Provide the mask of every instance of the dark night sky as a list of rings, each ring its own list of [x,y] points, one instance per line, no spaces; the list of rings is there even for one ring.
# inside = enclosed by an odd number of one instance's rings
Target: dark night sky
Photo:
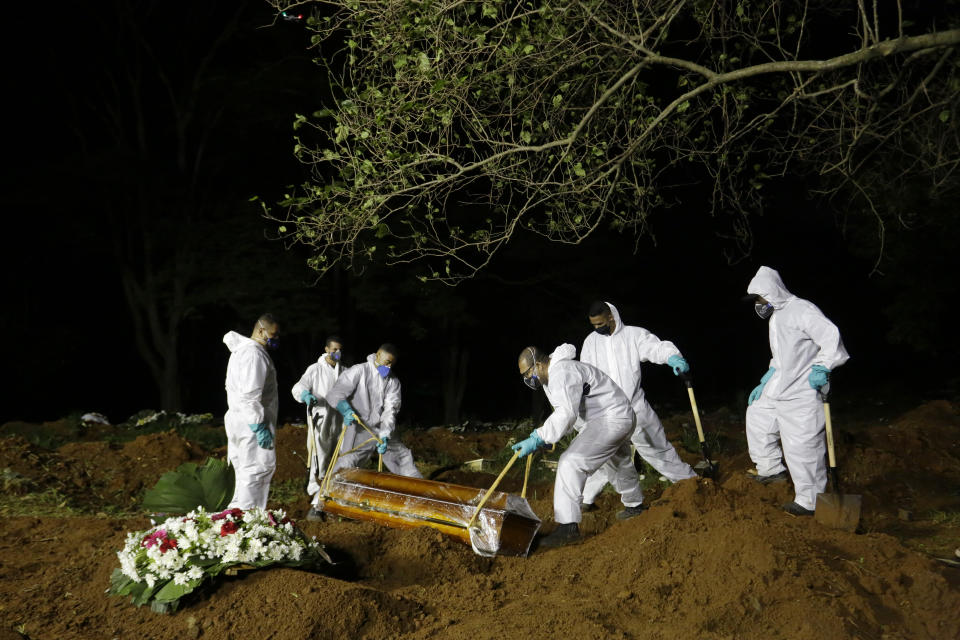
[[[592,298],[610,299],[626,319],[676,343],[691,363],[703,409],[725,404],[737,409],[768,364],[766,326],[739,300],[758,265],[777,267],[790,290],[816,303],[839,327],[852,358],[836,378],[836,387],[859,397],[898,389],[906,396],[945,394],[956,385],[945,376],[957,340],[949,336],[947,316],[926,325],[930,341],[948,348],[924,356],[886,341],[891,326],[883,311],[893,297],[920,299],[929,280],[951,280],[957,257],[936,256],[942,265],[912,259],[892,280],[870,275],[870,260],[852,254],[830,210],[805,197],[803,182],[793,181],[772,197],[768,214],[755,220],[754,254],[732,266],[721,256],[723,246],[697,202],[686,202],[653,218],[655,239],[643,238],[634,256],[632,238],[601,232],[579,247],[552,246],[534,238],[522,238],[496,260],[488,276],[458,288],[470,320],[464,338],[471,351],[470,382],[464,402],[464,415],[484,419],[522,417],[530,408],[530,395],[516,375],[516,354],[529,342],[548,349],[564,341],[580,346],[589,329],[584,312]],[[77,168],[79,131],[96,144],[103,137],[103,125],[81,105],[92,100],[97,71],[123,57],[112,44],[119,21],[82,3],[68,3],[61,9],[17,14],[5,21],[4,54],[8,142],[3,194],[4,299],[2,357],[8,371],[0,420],[53,420],[72,411],[102,411],[116,423],[139,409],[158,407],[159,396],[136,349],[108,236],[99,225],[101,211]],[[264,240],[256,207],[237,208],[236,215],[255,222],[253,231],[239,237],[252,249],[244,268],[285,278],[283,299],[272,309],[282,320],[317,302],[328,311],[294,331],[284,331],[284,346],[277,356],[283,418],[299,413],[287,390],[316,356],[316,344],[330,332],[343,334],[351,360],[359,361],[382,341],[395,341],[402,351],[398,371],[406,393],[403,419],[424,427],[439,420],[438,362],[442,355],[434,319],[416,317],[416,300],[384,293],[379,307],[353,298],[375,295],[377,269],[348,281],[347,291],[332,296],[330,282],[315,283],[303,263],[303,254]],[[243,105],[262,116],[241,134],[243,145],[227,154],[222,197],[244,203],[253,194],[275,198],[304,175],[291,156],[291,114],[320,107],[323,96],[298,26],[285,24],[259,29],[273,18],[265,2],[244,2],[240,26],[245,34],[224,71],[246,79],[258,63],[274,63],[276,78],[292,83],[287,92],[272,86],[260,102]],[[228,353],[219,340],[227,329],[248,332],[253,320],[232,310],[227,290],[221,304],[210,304],[185,330],[183,344],[184,410],[220,414],[225,410],[223,375]],[[216,31],[238,3],[204,3],[215,10],[195,11],[192,2],[134,5],[163,6],[154,34],[181,34],[157,55],[179,55],[189,65],[195,39]],[[666,367],[647,366],[645,374],[647,393],[655,405],[682,408],[687,396]],[[543,276],[535,285],[514,285],[534,274]],[[232,273],[237,257],[225,257],[223,267]]]

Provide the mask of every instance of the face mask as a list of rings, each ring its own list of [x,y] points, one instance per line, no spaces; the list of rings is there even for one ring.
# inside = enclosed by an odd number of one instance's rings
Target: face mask
[[[387,365],[377,365],[377,371],[381,377],[386,378],[390,373],[391,367]]]
[[[537,390],[541,388],[542,384],[536,372],[536,366],[535,355],[533,351],[528,349],[530,352],[530,356],[533,361],[533,363],[527,370],[523,372],[522,377],[524,384],[533,390]],[[532,372],[529,378],[526,376],[527,372]]]
[[[598,335],[607,336],[611,334],[610,326],[607,323],[598,327],[595,327],[594,330]]]
[[[774,309],[772,305],[768,303],[764,304],[756,303],[754,307],[756,314],[762,319],[766,319],[770,317],[774,311]]]
[[[341,357],[341,355],[340,351],[335,351],[330,354],[330,357],[335,361],[339,361]]]
[[[260,327],[264,332],[265,336],[264,337],[265,345],[268,350],[274,350],[278,349],[279,345],[279,337],[270,337],[266,334],[266,330],[262,323],[258,323]]]

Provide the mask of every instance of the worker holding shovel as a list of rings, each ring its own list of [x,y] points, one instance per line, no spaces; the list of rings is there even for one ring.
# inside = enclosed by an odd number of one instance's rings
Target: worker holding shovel
[[[540,547],[555,547],[578,541],[580,537],[581,505],[584,486],[588,476],[609,461],[618,470],[625,468],[621,461],[630,459],[630,436],[634,429],[635,416],[628,397],[612,379],[594,366],[574,360],[576,347],[564,343],[548,356],[535,347],[528,347],[519,355],[518,364],[524,383],[534,390],[542,387],[554,411],[547,420],[526,439],[511,446],[522,457],[526,457],[542,446],[558,442],[571,428],[578,427],[579,432],[559,458],[554,491],[554,519],[558,524],[555,530],[540,542]],[[628,465],[625,472],[617,475],[613,481],[625,504],[637,506],[642,503],[642,494],[636,472]]]
[[[307,451],[309,468],[307,486],[307,493],[314,497],[306,520],[315,521],[323,519],[322,511],[318,509],[320,496],[320,482],[335,448],[341,428],[342,415],[327,403],[325,397],[341,374],[341,364],[342,342],[338,336],[330,336],[325,341],[324,354],[314,363],[309,366],[301,378],[292,388],[292,395],[299,402],[306,405],[308,416]]]
[[[395,345],[384,343],[375,354],[369,354],[365,362],[352,366],[342,373],[326,396],[326,401],[343,416],[343,424],[347,427],[341,447],[341,451],[349,451],[337,459],[333,472],[343,468],[359,466],[371,458],[375,452],[382,455],[383,464],[394,474],[418,478],[422,477],[415,465],[412,452],[397,438],[393,435],[396,428],[396,417],[401,404],[401,383],[392,370],[398,358]]]
[[[677,347],[670,341],[662,340],[644,328],[624,324],[616,307],[608,302],[594,301],[589,308],[588,318],[594,330],[585,338],[581,352],[581,361],[595,366],[612,378],[628,396],[637,419],[631,440],[638,454],[659,473],[670,481],[675,482],[696,477],[694,469],[680,458],[676,450],[666,437],[662,423],[646,398],[641,382],[641,363],[649,362],[671,366],[675,375],[686,374],[690,368]],[[584,488],[584,506],[591,505],[607,483],[611,483],[618,474],[633,470],[632,460],[623,461],[624,469],[616,470],[608,463],[591,475]],[[617,514],[618,519],[626,519],[641,514],[643,507],[639,504],[631,508],[624,499],[625,508]]]
[[[800,516],[813,516],[818,494],[824,492],[827,482],[827,469],[825,459],[825,413],[817,392],[826,392],[831,371],[849,359],[838,329],[815,305],[790,293],[775,270],[762,265],[747,287],[748,299],[754,303],[757,315],[769,321],[769,342],[772,357],[767,372],[749,396],[746,414],[746,432],[750,457],[756,465],[756,480],[764,484],[785,481],[787,469],[794,483],[795,500],[782,506],[789,513]]]

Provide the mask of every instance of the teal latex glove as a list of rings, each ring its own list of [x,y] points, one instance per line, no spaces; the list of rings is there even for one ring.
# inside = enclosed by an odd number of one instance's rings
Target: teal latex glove
[[[812,388],[818,391],[829,382],[829,374],[832,372],[827,368],[821,365],[812,365],[812,371],[808,377],[808,382]]]
[[[378,453],[382,455],[386,453],[388,446],[389,436],[386,436],[381,437],[381,442],[377,444],[376,448]]]
[[[347,400],[341,400],[336,407],[339,413],[340,412],[344,419],[344,425],[348,426],[354,422],[354,409]]]
[[[776,369],[771,366],[761,379],[760,384],[753,389],[748,398],[748,406],[760,398],[765,385],[773,375]]]
[[[520,458],[524,458],[532,453],[545,444],[544,440],[534,431],[528,438],[511,446],[511,449],[518,452]]]
[[[273,435],[270,431],[266,423],[258,423],[256,424],[248,424],[249,428],[253,431],[257,438],[258,446],[265,449],[274,449],[274,440]]]
[[[667,365],[673,368],[674,374],[678,376],[681,374],[689,372],[690,368],[686,360],[681,355],[674,355],[667,359]]]
[[[318,404],[318,399],[308,390],[304,390],[300,397],[301,402],[305,404],[309,407]]]

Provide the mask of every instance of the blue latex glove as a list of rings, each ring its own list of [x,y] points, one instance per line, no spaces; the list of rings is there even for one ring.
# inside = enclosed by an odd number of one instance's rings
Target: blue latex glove
[[[386,436],[381,437],[381,442],[377,444],[376,449],[378,453],[382,455],[387,452],[389,438],[390,437]]]
[[[832,372],[827,368],[821,365],[812,365],[812,371],[808,377],[808,381],[811,387],[818,391],[829,382],[829,374]]]
[[[748,406],[760,398],[765,385],[773,375],[776,369],[771,366],[761,379],[760,384],[752,390],[748,398]]]
[[[340,412],[344,419],[344,425],[348,426],[354,422],[354,409],[347,400],[341,400],[336,407],[339,413]]]
[[[690,368],[686,360],[681,355],[674,355],[667,359],[667,365],[673,368],[674,374],[678,376],[683,373],[689,372]]]
[[[545,444],[542,438],[534,431],[528,438],[511,446],[512,450],[519,452],[519,457],[524,458],[532,453]]]
[[[307,405],[308,407],[313,405],[318,404],[318,399],[308,390],[304,390],[300,397],[301,402]]]
[[[253,431],[257,438],[258,446],[265,449],[274,449],[274,438],[266,423],[258,423],[256,424],[248,424],[249,428]]]

